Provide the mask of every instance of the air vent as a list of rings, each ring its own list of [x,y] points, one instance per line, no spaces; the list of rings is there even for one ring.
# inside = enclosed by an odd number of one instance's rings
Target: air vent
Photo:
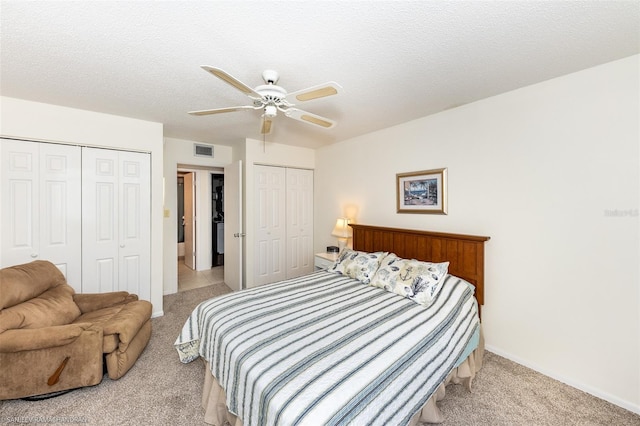
[[[213,158],[214,156],[214,148],[212,145],[194,144],[194,156],[205,157]]]

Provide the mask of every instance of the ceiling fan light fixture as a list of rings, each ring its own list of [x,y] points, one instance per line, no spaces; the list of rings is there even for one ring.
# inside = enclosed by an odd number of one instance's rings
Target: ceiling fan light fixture
[[[264,109],[264,113],[265,117],[272,118],[276,116],[277,114],[277,109],[275,105],[266,105]]]

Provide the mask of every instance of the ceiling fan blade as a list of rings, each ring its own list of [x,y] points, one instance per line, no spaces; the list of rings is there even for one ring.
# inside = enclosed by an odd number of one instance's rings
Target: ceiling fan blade
[[[260,99],[262,96],[253,89],[221,69],[214,67],[203,65],[201,68],[224,81],[230,85],[251,97],[254,97]]]
[[[337,94],[343,89],[339,84],[331,81],[326,83],[310,87],[305,89],[290,93],[287,95],[287,99],[291,102],[295,103],[295,101],[307,101],[320,98]]]
[[[232,107],[212,109],[205,110],[191,111],[187,113],[189,114],[198,116],[207,115],[231,112],[245,110],[252,110],[257,109],[252,106],[240,106],[236,107]]]
[[[272,126],[272,120],[264,119],[262,122],[261,130],[261,134],[270,134]]]
[[[328,129],[333,128],[336,124],[336,122],[332,120],[312,113],[294,108],[290,108],[285,111],[285,116],[301,121]]]

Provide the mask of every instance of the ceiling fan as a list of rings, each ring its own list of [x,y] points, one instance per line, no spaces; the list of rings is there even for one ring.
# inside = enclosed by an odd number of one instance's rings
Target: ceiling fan
[[[342,87],[334,82],[329,82],[290,93],[277,84],[279,77],[278,72],[271,70],[266,70],[261,74],[265,83],[253,89],[221,69],[209,66],[200,66],[206,71],[219,78],[245,94],[251,99],[251,105],[193,111],[188,113],[197,116],[248,110],[263,110],[262,119],[261,134],[269,134],[272,126],[272,119],[277,116],[277,111],[283,112],[285,116],[305,123],[329,129],[335,126],[336,122],[332,120],[294,107],[297,102],[303,102],[338,94]]]

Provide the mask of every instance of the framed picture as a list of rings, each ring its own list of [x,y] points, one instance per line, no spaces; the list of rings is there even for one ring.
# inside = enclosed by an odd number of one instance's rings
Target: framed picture
[[[446,192],[447,168],[438,169],[396,174],[397,213],[447,214],[447,199]]]

